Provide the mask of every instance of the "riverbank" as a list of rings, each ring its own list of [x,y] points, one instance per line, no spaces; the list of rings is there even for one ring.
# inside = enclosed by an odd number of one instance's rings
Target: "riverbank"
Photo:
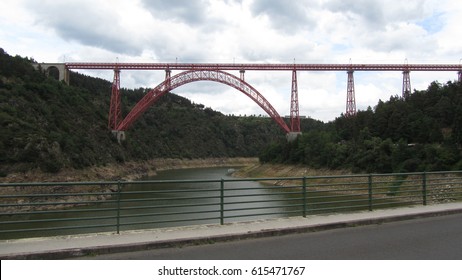
[[[259,164],[249,165],[237,171],[234,176],[242,178],[259,178],[282,177],[292,177],[315,176],[327,176],[346,175],[350,175],[351,172],[344,170],[317,169],[313,169],[303,165],[270,164],[266,163],[264,164]]]
[[[258,162],[258,158],[208,158],[204,159],[156,159],[138,162],[128,162],[121,164],[109,164],[102,166],[96,166],[83,169],[64,169],[57,173],[46,173],[38,169],[30,170],[26,172],[16,173],[11,173],[4,177],[0,177],[0,182],[4,183],[34,182],[67,182],[90,181],[102,181],[123,180],[128,181],[137,180],[144,177],[151,177],[156,175],[160,171],[175,169],[196,168],[231,166],[255,166]]]
[[[357,195],[364,194],[364,187],[370,183],[365,175],[361,178],[348,176],[353,174],[347,170],[312,169],[302,165],[271,164],[265,163],[246,166],[232,175],[239,178],[272,178],[299,177],[347,176],[342,178],[330,178],[316,179],[317,185],[310,185],[311,190],[331,191],[338,194],[349,195]],[[388,199],[391,197],[397,201],[407,202],[411,201],[419,203],[422,199],[420,195],[415,194],[422,192],[420,184],[423,180],[421,173],[400,175],[396,174],[382,174],[378,182],[374,181],[376,192],[373,197],[375,199]],[[460,201],[460,176],[456,174],[443,174],[426,174],[427,194],[428,204],[441,203],[448,203]],[[270,181],[265,183],[280,186],[292,186],[294,181],[281,179],[282,180]]]

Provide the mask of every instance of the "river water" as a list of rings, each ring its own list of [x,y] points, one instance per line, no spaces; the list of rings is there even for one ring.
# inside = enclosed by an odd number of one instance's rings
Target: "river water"
[[[362,186],[366,188],[366,193],[360,194],[337,194],[329,190],[315,191],[308,191],[304,198],[301,187],[301,179],[292,182],[294,187],[281,187],[250,180],[243,181],[237,180],[227,173],[231,167],[217,167],[161,171],[157,175],[135,183],[122,183],[120,201],[117,194],[109,192],[105,200],[90,199],[92,203],[75,205],[64,209],[48,210],[38,213],[25,212],[18,215],[10,215],[4,212],[0,216],[0,239],[6,239],[99,232],[114,232],[119,231],[181,226],[197,224],[215,224],[303,215],[303,202],[306,202],[305,210],[308,215],[330,211],[347,211],[368,209],[367,185],[363,181]],[[387,206],[384,202],[394,202],[388,198],[385,200],[375,199],[375,203],[382,203],[382,207],[399,206],[396,202]],[[222,178],[226,181],[221,189]]]
[[[284,217],[292,215],[291,211],[295,211],[301,216],[301,207],[295,206],[288,200],[293,194],[282,192],[262,183],[253,181],[240,181],[226,182],[224,190],[226,206],[221,210],[220,203],[220,181],[214,182],[193,182],[171,183],[170,180],[209,180],[234,179],[228,172],[231,167],[219,167],[215,168],[200,168],[162,171],[156,176],[148,178],[143,178],[143,182],[153,180],[163,182],[152,184],[126,184],[122,187],[121,204],[117,205],[114,193],[109,201],[115,202],[76,206],[62,211],[32,215],[26,214],[19,216],[1,216],[2,230],[20,230],[13,233],[0,233],[0,239],[25,238],[30,237],[75,234],[105,231],[116,232],[115,217],[119,215],[120,231],[190,225],[195,224],[217,224],[221,223],[220,214],[224,214],[223,222],[227,223],[231,222]],[[20,224],[2,224],[18,220]],[[54,230],[35,230],[39,228],[48,228]],[[115,210],[118,206],[122,207],[119,213]],[[57,230],[52,228],[62,228]]]
[[[178,226],[192,224],[211,223],[216,224],[220,223],[220,182],[192,182],[188,183],[169,183],[142,185],[135,184],[124,188],[124,192],[149,191],[155,192],[151,195],[145,193],[125,195],[123,199],[133,200],[154,198],[151,203],[156,205],[154,209],[144,209],[145,214],[152,213],[149,219],[154,227],[171,226]],[[224,222],[233,222],[259,219],[257,217],[268,218],[274,218],[288,216],[288,209],[294,208],[287,199],[290,195],[256,181],[235,181],[225,182],[224,191],[225,198],[224,217]],[[216,168],[203,168],[161,171],[158,175],[144,180],[209,180],[234,179],[228,172],[230,167],[220,167]],[[142,222],[147,220],[143,217],[130,217],[126,222],[132,225],[125,226],[126,229],[142,228],[147,227]],[[143,202],[124,203],[123,208],[142,206]],[[132,214],[136,214],[140,209],[134,209]],[[137,221],[140,221],[140,225],[134,225]],[[178,205],[189,205],[184,207],[178,207]],[[125,211],[126,215],[131,213]]]

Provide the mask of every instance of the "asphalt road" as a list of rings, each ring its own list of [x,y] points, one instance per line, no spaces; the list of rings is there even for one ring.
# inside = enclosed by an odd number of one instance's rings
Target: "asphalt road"
[[[337,260],[392,259],[396,260],[409,259],[423,260],[428,259],[444,260],[451,259],[462,260],[462,214],[388,223],[379,225],[365,226],[316,232],[229,242],[176,248],[161,249],[87,257],[87,259],[132,259],[153,260],[157,259],[166,260],[186,259],[190,260],[199,259],[278,259]]]

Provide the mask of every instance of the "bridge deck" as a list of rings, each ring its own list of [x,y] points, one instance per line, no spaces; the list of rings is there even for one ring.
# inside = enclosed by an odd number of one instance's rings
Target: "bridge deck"
[[[68,69],[85,69],[106,70],[118,68],[118,69],[133,70],[211,70],[215,69],[220,70],[229,70],[278,71],[290,71],[294,70],[301,71],[462,71],[462,64],[247,64],[227,63],[223,64],[203,63],[94,63],[82,62],[80,63],[64,63]]]

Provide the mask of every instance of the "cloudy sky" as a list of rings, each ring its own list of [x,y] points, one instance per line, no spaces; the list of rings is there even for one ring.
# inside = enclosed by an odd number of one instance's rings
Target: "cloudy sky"
[[[10,54],[32,57],[40,62],[166,62],[255,63],[399,63],[462,63],[462,4],[457,0],[225,0],[2,0],[0,16],[0,47]],[[345,111],[347,74],[342,72],[299,72],[298,77],[300,114],[326,121],[332,120]],[[231,88],[210,82],[197,82],[178,88],[174,92],[227,114],[264,114],[263,110],[241,93]],[[388,100],[390,95],[401,95],[402,74],[398,72],[354,72],[357,108],[362,109],[376,105],[379,99]],[[246,71],[246,80],[265,96],[282,115],[288,115],[290,110],[291,72],[256,72]],[[126,71],[121,74],[121,87],[154,87],[162,81],[165,72]],[[411,72],[411,86],[415,89],[425,89],[434,79],[443,82],[457,79],[457,73],[445,72],[435,73]],[[86,71],[87,74],[112,80],[112,71]]]

